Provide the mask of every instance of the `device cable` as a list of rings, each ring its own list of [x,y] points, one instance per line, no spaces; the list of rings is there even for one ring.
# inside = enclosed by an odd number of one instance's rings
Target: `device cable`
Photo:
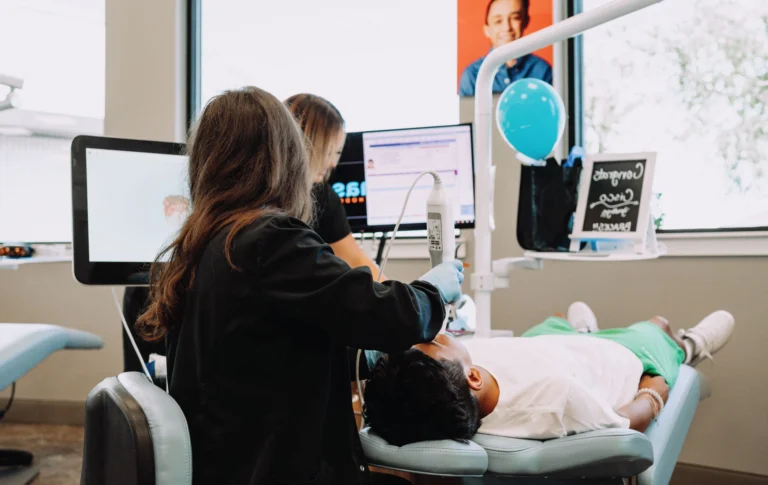
[[[356,356],[355,371],[357,392],[360,405],[361,414],[361,418],[360,431],[365,427],[365,422],[364,403],[362,383],[360,377],[360,362],[363,350],[359,348]]]
[[[127,335],[142,366],[144,372],[150,381],[154,383],[152,376],[147,367],[135,341],[128,325],[116,292],[115,287],[111,288],[115,305],[120,315],[122,324]]]
[[[13,382],[12,385],[11,394],[9,399],[4,409],[0,410],[0,420],[1,420],[5,417],[6,413],[10,410],[14,400],[16,388],[16,382]]]
[[[383,255],[386,244],[387,237],[387,233],[383,232],[380,239],[377,254],[375,260],[376,266],[381,266],[382,260]]]
[[[425,175],[432,175],[434,180],[435,184],[442,184],[441,180],[438,174],[433,171],[425,171],[418,175],[412,184],[407,194],[399,217],[394,229],[392,237],[390,242],[386,249],[383,262],[380,267],[379,278],[378,277],[379,282],[386,266],[391,248],[395,240],[398,229],[404,216],[408,201],[410,196],[418,181]]]

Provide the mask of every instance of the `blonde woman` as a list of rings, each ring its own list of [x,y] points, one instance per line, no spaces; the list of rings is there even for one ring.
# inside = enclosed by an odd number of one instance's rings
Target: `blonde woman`
[[[336,255],[353,267],[369,267],[375,279],[379,277],[379,268],[355,241],[343,206],[338,196],[328,183],[329,177],[337,165],[346,139],[345,122],[338,109],[330,102],[319,96],[304,93],[292,96],[285,101],[289,109],[296,118],[310,145],[310,170],[314,175],[314,193],[316,204],[313,228],[322,239],[330,245]],[[382,275],[382,282],[387,278]]]

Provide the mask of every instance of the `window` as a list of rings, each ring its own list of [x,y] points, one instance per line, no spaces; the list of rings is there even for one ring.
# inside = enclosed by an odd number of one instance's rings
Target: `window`
[[[309,0],[275,1],[231,0],[225,3],[215,0],[191,0],[190,57],[190,113],[194,119],[208,99],[225,90],[254,84],[281,99],[303,92],[318,94],[333,102],[345,117],[347,132],[452,124],[459,122],[459,100],[456,81],[457,57],[457,0],[395,0],[387,2],[372,2],[356,0]],[[400,231],[397,238],[426,237],[426,231]]]
[[[192,58],[191,63],[199,62],[199,87],[192,78],[192,111],[198,111],[202,103],[224,90],[249,85],[260,87],[283,99],[300,92],[310,92],[323,96],[335,104],[344,115],[348,131],[356,131],[450,124],[460,121],[456,79],[457,9],[455,0],[394,0],[386,2],[351,0],[332,0],[319,2],[315,0],[270,1],[266,0],[197,0],[192,3],[200,18],[193,21],[199,36],[199,59]]]
[[[589,152],[603,151],[614,152],[657,151],[658,155],[654,190],[657,198],[653,216],[662,231],[768,231],[768,42],[768,2],[749,0],[699,0],[695,2],[674,1],[664,2],[586,32],[583,36],[583,60],[581,74],[583,143]],[[586,11],[604,4],[609,0],[576,0]]]
[[[0,110],[0,242],[18,242],[39,243],[70,242],[72,221],[71,204],[70,147],[72,138],[78,134],[103,134],[105,78],[105,23],[104,0],[0,0],[0,16],[3,20],[0,32],[0,74],[23,79],[23,88],[18,91],[22,102],[20,108]],[[10,88],[0,84],[0,100],[5,99]]]

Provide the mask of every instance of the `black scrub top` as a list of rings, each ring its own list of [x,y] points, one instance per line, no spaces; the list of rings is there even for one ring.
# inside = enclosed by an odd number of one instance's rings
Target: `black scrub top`
[[[265,216],[243,230],[233,241],[232,260],[242,271],[232,271],[224,256],[225,230],[216,236],[207,247],[198,266],[194,284],[186,297],[184,315],[180,326],[167,338],[170,391],[187,417],[192,440],[194,484],[365,484],[369,476],[361,449],[352,409],[347,347],[377,349],[386,352],[404,350],[417,343],[431,341],[440,330],[445,311],[437,288],[420,280],[408,285],[394,281],[375,283],[368,268],[350,269],[306,224],[285,216]]]
[[[313,186],[313,195],[315,199],[315,218],[312,226],[314,230],[326,243],[334,244],[352,233],[346,213],[339,197],[328,182]],[[146,308],[149,292],[147,287],[127,287],[124,292],[123,305],[123,313],[129,326],[133,331],[137,319]],[[123,349],[124,371],[134,371],[141,372],[143,369],[131,343],[123,330]],[[133,335],[140,352],[144,361],[148,361],[150,354],[166,355],[165,342],[144,342],[134,331]]]
[[[313,192],[315,199],[315,221],[313,225],[313,229],[326,243],[331,244],[335,243],[352,233],[344,208],[338,195],[328,183],[323,183],[314,185]]]

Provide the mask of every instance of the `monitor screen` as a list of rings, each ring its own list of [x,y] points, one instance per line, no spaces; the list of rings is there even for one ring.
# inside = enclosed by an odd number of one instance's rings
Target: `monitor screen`
[[[73,143],[73,211],[74,220],[73,241],[75,256],[75,275],[78,281],[88,284],[147,284],[149,265],[178,233],[190,209],[187,169],[188,161],[181,144],[114,139],[99,137],[78,137]]]
[[[457,228],[474,228],[474,171],[472,141],[472,128],[470,124],[448,126],[349,133],[337,168],[330,180],[332,187],[342,200],[351,226],[356,231],[387,231],[393,229],[401,212],[409,189],[420,173],[433,170],[439,174],[454,204],[454,213]],[[402,229],[411,230],[426,229],[426,202],[433,185],[432,177],[424,175],[413,189],[401,225]]]
[[[189,211],[189,201],[187,175],[187,156],[99,149],[86,149],[87,173],[89,260],[93,262],[134,262],[153,261],[160,251],[166,247],[178,233]]]

